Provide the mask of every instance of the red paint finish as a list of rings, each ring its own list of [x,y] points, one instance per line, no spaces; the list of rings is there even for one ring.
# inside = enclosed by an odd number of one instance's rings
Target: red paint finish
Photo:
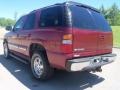
[[[92,55],[103,54],[107,53],[111,53],[113,44],[112,43],[112,32],[104,32],[97,30],[91,30],[79,29],[75,29],[74,27],[73,32],[74,37],[73,44],[73,49],[80,49],[82,50],[74,51],[74,53],[78,54],[76,53],[81,53],[80,57],[81,56],[85,56],[84,54],[86,53],[87,56],[87,54]]]
[[[74,58],[75,58],[74,55],[79,55],[79,57],[78,58],[86,56],[92,56],[101,54],[110,53],[112,52],[112,32],[100,32],[93,30],[86,30],[73,28],[51,28],[47,29],[38,29],[27,31],[19,31],[19,41],[20,45],[27,47],[27,51],[15,49],[14,47],[13,51],[17,51],[22,54],[26,56],[29,56],[29,47],[32,43],[36,43],[42,45],[46,50],[48,58],[49,61],[51,66],[57,68],[61,69],[65,69],[65,65],[67,60]],[[61,48],[65,46],[62,44],[63,36],[67,34],[71,34],[71,32],[73,36],[72,45],[72,51],[69,51],[69,53],[65,53],[63,49]],[[14,35],[17,33],[15,32],[10,32],[10,33],[6,35],[6,37],[9,36]],[[17,45],[17,42],[15,40],[18,40],[15,38],[13,39],[9,39],[8,41],[14,43],[15,41]],[[78,49],[78,51],[76,50],[75,52],[75,49]],[[69,46],[68,48],[70,48]],[[14,39],[14,42],[13,41]]]
[[[98,39],[98,48],[97,53],[102,54],[107,53],[111,53],[112,51],[113,43],[113,39],[112,32],[99,32]]]
[[[74,53],[81,52],[81,53],[84,52],[90,52],[95,51],[93,53],[97,51],[98,43],[98,32],[96,31],[91,30],[77,29],[73,28],[73,39],[74,37],[73,42],[73,51]],[[78,49],[78,51],[76,50],[75,52],[74,49]]]
[[[65,65],[66,61],[70,59],[75,58],[74,55],[81,55],[77,58],[82,57],[84,57],[98,55],[102,54],[111,53],[112,51],[112,32],[102,32],[90,30],[76,29],[74,27],[73,32],[73,52],[71,53],[65,53],[67,54],[60,52],[61,50],[57,52],[46,52],[48,53],[48,57],[52,66],[55,67],[63,69],[65,69]],[[81,49],[79,48],[84,48],[84,50],[78,51],[74,51],[74,49]]]

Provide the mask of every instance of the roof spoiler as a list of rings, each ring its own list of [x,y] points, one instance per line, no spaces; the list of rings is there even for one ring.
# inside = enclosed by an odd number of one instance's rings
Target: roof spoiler
[[[73,5],[75,5],[81,7],[87,8],[95,11],[99,13],[101,12],[97,9],[88,5],[86,5],[84,4],[71,1],[68,1],[64,3],[70,5],[68,4]]]

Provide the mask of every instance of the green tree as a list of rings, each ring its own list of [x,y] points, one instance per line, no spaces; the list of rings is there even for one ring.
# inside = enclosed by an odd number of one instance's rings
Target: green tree
[[[104,16],[106,13],[106,11],[103,5],[102,5],[99,10]]]
[[[109,23],[109,24],[114,26],[115,25],[120,25],[120,11],[117,5],[114,3],[110,8],[106,9],[105,9],[103,5],[99,8],[101,9],[99,9],[101,13],[102,13]]]
[[[0,26],[5,27],[10,25],[14,25],[15,24],[15,20],[3,18],[0,18]]]
[[[118,19],[119,14],[119,10],[117,5],[114,3],[110,9],[108,11],[109,14],[108,17],[110,20],[110,24],[112,25],[116,25],[118,23],[116,23]]]
[[[109,16],[108,10],[105,9],[103,5],[102,5],[99,10],[104,16],[108,21],[110,20],[108,20],[109,18],[108,19]]]

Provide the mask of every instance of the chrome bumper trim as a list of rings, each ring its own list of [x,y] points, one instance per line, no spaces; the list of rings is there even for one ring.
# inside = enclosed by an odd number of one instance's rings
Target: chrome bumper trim
[[[66,65],[67,72],[68,71],[81,71],[89,69],[94,69],[101,66],[111,63],[115,60],[116,54],[107,54],[103,55],[89,57],[81,58],[69,60],[68,61]]]

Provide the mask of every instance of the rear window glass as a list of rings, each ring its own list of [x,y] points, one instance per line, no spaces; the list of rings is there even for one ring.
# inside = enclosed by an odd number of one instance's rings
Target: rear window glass
[[[105,31],[111,31],[111,29],[109,25],[105,19],[102,15],[102,14],[93,10],[78,6],[70,6],[70,8],[72,15],[72,26],[77,28],[86,29],[94,30]]]
[[[88,11],[89,10],[83,7],[75,6],[70,6],[70,8],[72,15],[72,26],[74,27],[86,29],[96,29],[96,27],[91,15],[90,16],[90,12]]]
[[[91,12],[93,16],[95,23],[97,27],[97,29],[104,31],[111,31],[111,29],[108,23],[102,15],[102,14],[99,13],[91,10]]]

